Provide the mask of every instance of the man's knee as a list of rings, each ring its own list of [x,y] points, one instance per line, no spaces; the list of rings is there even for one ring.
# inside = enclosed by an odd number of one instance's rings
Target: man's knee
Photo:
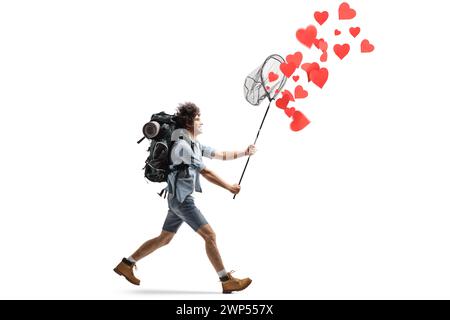
[[[159,237],[161,245],[163,246],[169,244],[173,238],[175,234],[176,233],[167,232],[163,231],[160,235]]]
[[[206,233],[205,233],[203,237],[205,241],[205,242],[214,243],[216,242],[216,235],[214,231],[210,231]]]
[[[216,239],[216,235],[212,228],[211,228],[209,224],[208,224],[201,226],[197,231],[197,233],[208,243],[215,243]]]

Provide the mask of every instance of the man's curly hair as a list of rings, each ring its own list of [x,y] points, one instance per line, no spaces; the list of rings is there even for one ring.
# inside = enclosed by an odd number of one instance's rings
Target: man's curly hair
[[[200,114],[200,110],[194,103],[190,102],[185,102],[187,103],[180,104],[177,109],[175,114],[176,118],[177,126],[179,128],[184,128],[190,130],[192,130],[195,117]]]

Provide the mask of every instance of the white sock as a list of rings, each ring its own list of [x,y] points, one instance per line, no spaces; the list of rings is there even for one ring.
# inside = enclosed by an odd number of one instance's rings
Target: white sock
[[[127,258],[128,261],[132,263],[136,263],[137,261],[131,256]]]
[[[223,277],[227,276],[227,272],[226,269],[224,269],[216,273],[218,274],[219,278],[223,278]]]

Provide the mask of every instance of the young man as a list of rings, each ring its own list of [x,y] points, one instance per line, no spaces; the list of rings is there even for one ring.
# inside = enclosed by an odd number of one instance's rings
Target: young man
[[[124,276],[131,284],[140,285],[140,280],[136,278],[133,272],[133,268],[137,262],[157,249],[169,243],[184,221],[205,240],[206,252],[222,283],[223,293],[229,293],[247,288],[251,282],[250,278],[239,279],[232,276],[231,272],[227,272],[224,266],[217,246],[215,233],[195,204],[191,194],[195,191],[201,192],[199,173],[211,182],[235,194],[239,193],[241,187],[237,184],[230,185],[206,167],[202,160],[202,155],[212,159],[230,160],[255,154],[256,150],[255,145],[250,145],[243,151],[217,151],[210,147],[204,146],[197,141],[198,135],[202,133],[202,124],[199,107],[192,103],[180,104],[177,110],[176,117],[180,129],[176,129],[172,135],[173,145],[171,155],[171,171],[168,177],[168,202],[169,210],[160,235],[143,243],[129,258],[124,258],[113,271]]]

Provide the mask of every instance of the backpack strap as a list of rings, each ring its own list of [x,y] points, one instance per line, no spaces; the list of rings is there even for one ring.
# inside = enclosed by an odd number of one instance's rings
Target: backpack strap
[[[191,165],[190,164],[186,164],[182,162],[182,163],[172,166],[174,167],[168,171],[172,172],[176,171],[174,185],[174,192],[176,192],[176,189],[178,178],[179,171],[186,170],[186,172]],[[167,186],[161,190],[158,194],[162,198],[164,193],[164,199],[166,198],[168,191],[168,186]],[[169,147],[169,163],[171,163],[171,153],[174,142]],[[191,141],[191,148],[194,153],[194,142]],[[193,155],[191,155],[191,164],[193,161]],[[180,137],[178,138],[183,140],[183,136],[178,136]]]
[[[179,164],[174,166],[174,169],[178,170],[181,169],[187,169],[187,167],[191,166],[190,164],[186,164],[182,162],[182,163]],[[195,143],[192,140],[191,143],[191,148],[193,153],[191,155],[191,165],[193,162],[193,155],[195,151],[194,148]],[[171,163],[171,151],[173,144],[171,144],[169,154],[169,160]],[[180,140],[184,140],[184,137],[180,135],[179,138]],[[173,169],[172,171],[174,171]]]
[[[157,193],[161,198],[163,194],[164,192],[164,199],[166,198],[168,190],[166,189],[168,188],[166,185],[166,187],[162,189],[159,193]]]

